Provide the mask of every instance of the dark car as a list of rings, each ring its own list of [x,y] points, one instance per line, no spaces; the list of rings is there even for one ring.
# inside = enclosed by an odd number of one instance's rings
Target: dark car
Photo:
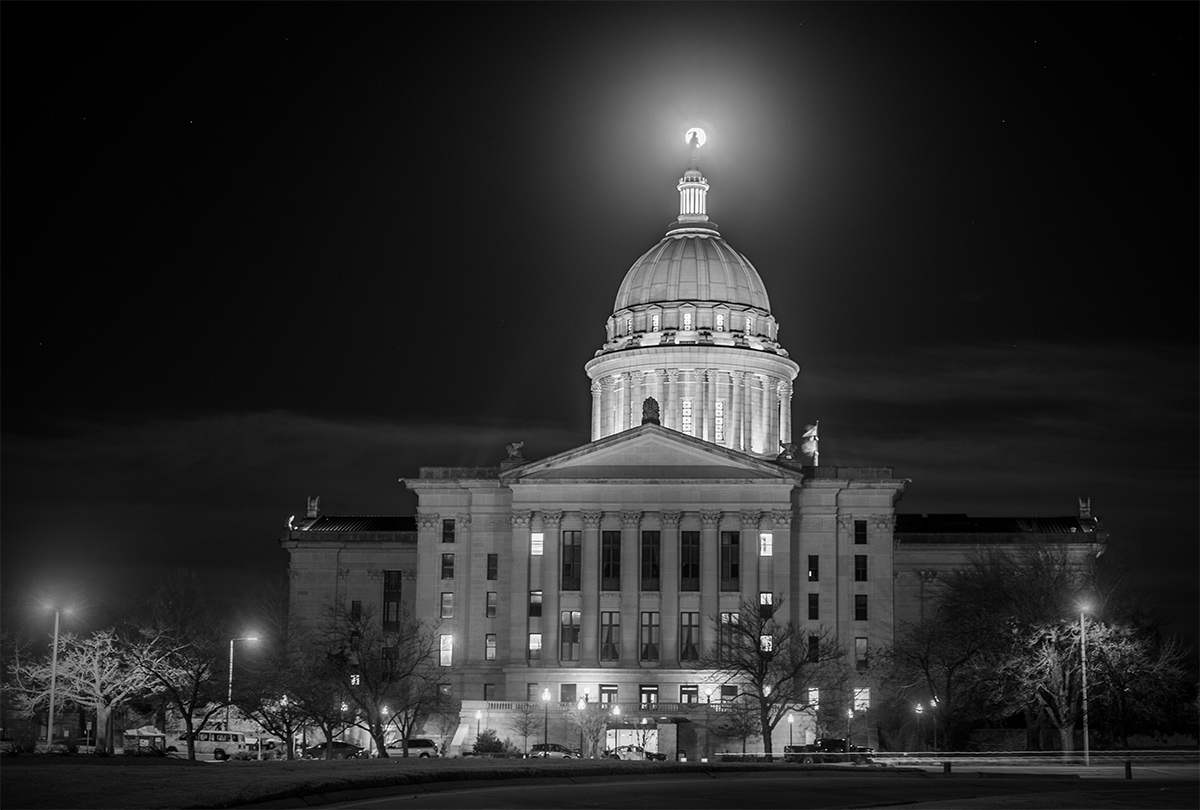
[[[860,763],[869,761],[874,752],[873,748],[850,745],[848,751],[845,739],[831,738],[820,739],[809,745],[785,745],[785,761],[808,763],[832,763],[843,762]]]
[[[567,759],[579,757],[579,752],[556,743],[541,743],[533,746],[530,752],[530,757],[537,758],[565,758]]]
[[[328,749],[332,747],[332,759],[340,759],[361,758],[364,749],[359,746],[342,741],[334,741],[330,743],[321,743],[310,747],[304,750],[303,755],[305,759],[324,759],[329,758]]]

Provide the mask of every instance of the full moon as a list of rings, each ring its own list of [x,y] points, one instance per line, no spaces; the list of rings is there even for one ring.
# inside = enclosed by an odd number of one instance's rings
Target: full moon
[[[685,144],[690,144],[693,133],[697,136],[698,145],[702,146],[705,144],[707,137],[705,132],[702,128],[696,127],[692,127],[687,130],[685,134]]]

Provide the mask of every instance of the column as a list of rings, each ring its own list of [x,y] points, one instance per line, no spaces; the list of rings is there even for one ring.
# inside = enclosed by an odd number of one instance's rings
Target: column
[[[620,379],[617,385],[617,397],[616,422],[613,433],[619,433],[627,428],[627,424],[629,408],[628,402],[629,398],[629,377],[628,373],[621,373],[615,376]]]
[[[728,415],[728,428],[732,433],[733,440],[732,445],[733,449],[745,451],[746,445],[744,427],[745,420],[744,385],[745,372],[734,370],[731,374],[732,382],[732,406]]]
[[[640,560],[638,536],[642,512],[638,511],[622,511],[621,576],[621,666],[637,666],[639,659],[638,643],[640,630],[639,615],[639,564]]]
[[[790,443],[792,436],[791,413],[792,383],[782,379],[778,385],[780,404],[780,441],[784,443]]]
[[[590,387],[592,397],[591,428],[591,440],[594,441],[602,437],[602,400],[601,396],[603,387],[599,380],[593,380]]]
[[[721,515],[720,511],[700,511],[701,527],[701,627],[702,657],[714,654],[716,649],[717,633],[716,615],[719,603],[719,524]]]
[[[744,451],[748,453],[753,452],[755,404],[753,385],[755,375],[748,372],[743,374],[743,411],[741,420],[743,433],[743,443]]]
[[[699,419],[697,427],[697,436],[706,441],[712,441],[712,400],[709,382],[710,376],[713,372],[707,369],[698,369],[697,374],[699,406],[697,412]]]
[[[614,405],[616,397],[616,378],[610,375],[601,379],[602,395],[602,402],[601,429],[600,438],[616,432],[614,424]]]
[[[663,406],[662,411],[664,416],[663,425],[678,432],[679,412],[678,377],[679,373],[677,369],[666,369],[667,383],[666,401]]]
[[[559,662],[559,648],[558,644],[560,629],[559,607],[561,559],[561,511],[542,511],[541,516],[544,539],[543,575],[541,585],[543,592],[542,638],[543,642],[542,659],[544,666],[557,666]]]
[[[598,667],[599,601],[599,527],[602,513],[598,510],[586,510],[581,513],[583,522],[582,539],[581,604],[581,634],[580,665],[584,667]]]
[[[510,633],[509,658],[512,663],[528,662],[528,636],[529,631],[528,605],[530,553],[530,526],[532,513],[528,510],[513,510],[511,517],[512,526],[511,541],[511,585],[512,591],[509,596],[510,608]]]
[[[740,516],[741,525],[740,582],[741,601],[757,605],[759,601],[758,571],[759,541],[758,537],[761,513],[757,511],[741,511]]]
[[[441,518],[440,514],[419,512],[416,517],[418,526],[418,572],[427,574],[417,577],[415,598],[412,606],[417,614],[434,616],[439,615],[437,611],[438,572],[440,568],[440,555],[439,549]],[[340,582],[335,588],[335,599],[340,592]]]
[[[801,621],[807,621],[807,613],[801,616],[801,594],[800,583],[793,581],[790,576],[793,547],[791,540],[791,509],[778,509],[771,511],[769,516],[773,534],[773,556],[767,560],[768,579],[763,582],[760,590],[770,589],[774,593],[781,593],[787,603],[788,619],[794,627],[800,626]]]
[[[633,428],[641,424],[642,410],[644,395],[642,387],[644,372],[638,371],[628,372],[630,397],[629,406],[629,418],[628,427]]]
[[[660,620],[661,643],[660,648],[660,659],[663,666],[673,667],[678,665],[679,602],[679,527],[681,516],[680,511],[664,511],[660,513],[661,523],[661,565],[660,589],[661,597]]]

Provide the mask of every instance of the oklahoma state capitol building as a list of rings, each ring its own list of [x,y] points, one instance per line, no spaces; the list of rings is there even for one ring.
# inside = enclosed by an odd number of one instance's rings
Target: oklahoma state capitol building
[[[766,287],[755,266],[724,239],[707,213],[708,182],[698,167],[703,132],[689,130],[689,165],[678,183],[679,214],[662,239],[633,263],[617,290],[603,345],[585,365],[592,391],[591,442],[545,459],[527,460],[515,442],[504,460],[490,468],[425,467],[403,483],[418,496],[416,516],[325,516],[311,497],[306,517],[291,521],[280,542],[289,553],[291,607],[298,620],[318,624],[331,604],[370,608],[381,620],[403,609],[437,627],[447,682],[462,711],[448,753],[471,747],[477,725],[523,745],[512,723],[523,704],[536,704],[538,724],[528,743],[542,742],[544,720],[550,741],[577,748],[579,730],[566,716],[579,699],[617,706],[604,745],[638,742],[669,755],[696,759],[742,745],[714,734],[714,712],[739,689],[698,664],[717,644],[721,621],[735,621],[743,605],[782,599],[775,616],[807,632],[829,631],[842,645],[852,669],[861,669],[875,648],[890,644],[901,623],[918,621],[938,574],[961,567],[980,548],[1015,548],[1028,543],[1055,544],[1079,559],[1102,551],[1104,536],[1084,499],[1076,516],[1052,518],[969,518],[963,515],[898,515],[895,510],[907,483],[890,469],[818,466],[815,430],[794,434],[791,400],[799,368],[782,346]],[[817,732],[811,712],[776,728],[775,752],[790,740],[809,743]],[[853,691],[854,742],[869,743],[870,687],[865,683]]]

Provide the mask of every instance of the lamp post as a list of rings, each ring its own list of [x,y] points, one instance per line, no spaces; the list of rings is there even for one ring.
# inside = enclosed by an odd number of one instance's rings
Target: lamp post
[[[46,743],[48,751],[52,745],[53,733],[53,726],[55,710],[55,698],[57,663],[57,655],[59,643],[59,630],[60,612],[71,612],[69,608],[63,609],[58,607],[50,606],[54,608],[55,618],[52,651],[52,660],[51,679],[49,697],[49,711],[47,721]],[[100,729],[96,728],[96,734],[100,734]]]
[[[713,687],[707,687],[705,691],[706,697],[706,704],[711,704],[711,696],[713,692]]]
[[[849,755],[851,742],[851,722],[854,715],[853,707],[847,710],[847,733],[845,743],[845,752]]]
[[[584,746],[584,724],[586,717],[585,713],[587,708],[587,701],[582,698],[578,700],[576,707],[579,714],[580,742],[579,747],[580,757],[583,758]]]
[[[1084,764],[1086,768],[1090,765],[1089,737],[1088,701],[1087,694],[1087,664],[1086,641],[1086,624],[1085,617],[1088,605],[1081,605],[1080,612],[1081,653],[1082,689],[1083,730]]]
[[[477,741],[481,734],[481,727],[482,711],[478,709],[475,714],[477,722]]]
[[[229,652],[229,661],[228,684],[227,703],[225,713],[225,730],[230,732],[230,708],[232,701],[232,687],[234,667],[234,642],[239,641],[257,641],[258,637],[238,637],[230,639]]]
[[[936,696],[930,698],[930,711],[933,730],[933,749],[936,753],[938,749],[937,724],[937,717],[936,710],[938,706],[938,701]]]
[[[789,730],[789,745],[794,745],[794,715],[790,711],[787,717]]]
[[[548,687],[543,689],[541,696],[544,703],[544,742],[548,744],[548,708],[551,697],[551,693]]]
[[[919,743],[923,744],[922,721],[924,710],[924,706],[919,702],[915,707],[915,711],[918,719],[918,733]]]

